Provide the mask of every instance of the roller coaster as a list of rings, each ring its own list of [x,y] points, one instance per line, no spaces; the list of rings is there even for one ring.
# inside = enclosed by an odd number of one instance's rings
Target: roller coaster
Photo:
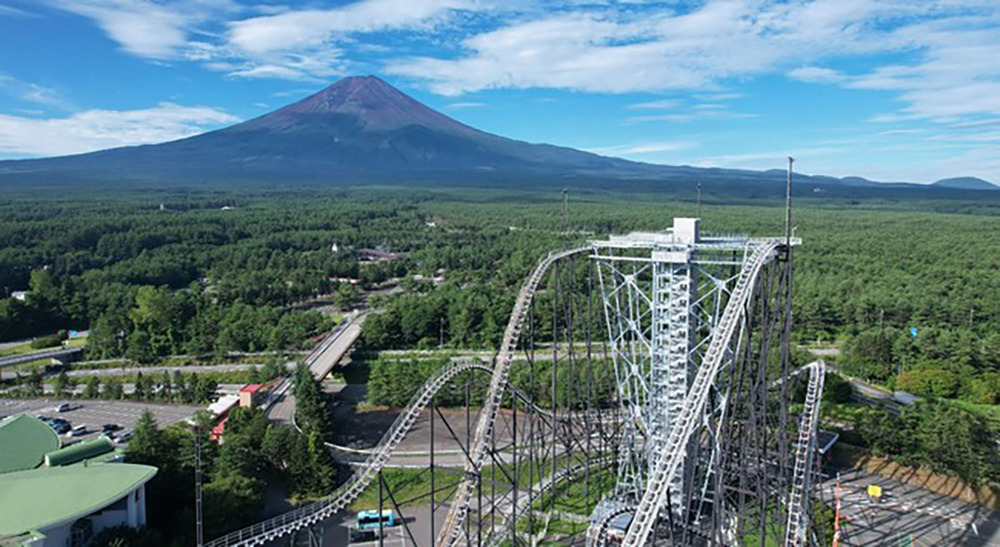
[[[444,546],[536,544],[552,536],[574,544],[671,545],[818,544],[824,541],[822,528],[811,520],[816,428],[825,367],[812,364],[799,419],[789,414],[793,368],[790,350],[793,248],[801,243],[796,237],[755,238],[739,234],[702,234],[698,219],[677,219],[672,228],[659,232],[636,232],[550,253],[540,261],[522,285],[491,366],[460,360],[437,370],[415,394],[374,449],[346,482],[325,498],[205,543],[211,547],[287,542],[337,516],[375,482],[384,488],[381,474],[400,443],[429,410],[432,440],[437,400],[446,389],[465,389],[466,433],[464,441],[438,410],[437,414],[460,447],[463,465],[454,483],[430,492],[431,533],[420,540],[407,528],[410,543]],[[428,465],[432,477],[437,469],[432,441]],[[442,525],[436,530],[434,514],[447,509]],[[449,488],[455,490],[444,503],[434,500]],[[473,425],[470,407],[478,407]]]

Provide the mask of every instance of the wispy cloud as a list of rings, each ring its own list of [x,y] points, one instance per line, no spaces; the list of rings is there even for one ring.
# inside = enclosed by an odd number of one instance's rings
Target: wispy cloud
[[[615,156],[636,156],[688,149],[696,146],[696,143],[685,141],[659,141],[655,142],[634,143],[605,147],[588,148],[584,150],[597,154]]]
[[[827,68],[814,66],[798,67],[788,72],[788,76],[793,79],[811,83],[839,83],[848,80],[844,75],[835,70]]]
[[[453,110],[458,110],[474,108],[478,108],[486,106],[486,104],[481,102],[456,102],[445,105],[445,108]]]
[[[636,110],[653,109],[670,109],[675,108],[683,104],[683,101],[679,99],[664,99],[660,100],[638,103],[632,104],[627,107],[630,109]]]
[[[184,106],[171,103],[161,103],[154,108],[124,111],[100,110],[87,110],[68,117],[41,119],[0,114],[0,154],[10,156],[43,156],[79,153],[114,147],[162,142],[190,136],[221,125],[240,121],[236,117],[216,108],[201,106]]]
[[[37,17],[38,14],[31,12],[18,8],[4,4],[0,4],[0,16],[17,17]]]
[[[730,111],[722,107],[706,109],[697,109],[686,112],[655,115],[632,116],[625,119],[625,123],[666,121],[669,122],[682,123],[700,120],[721,120],[730,119],[753,118],[759,117],[759,114],[751,113],[736,112]]]
[[[894,129],[881,131],[877,134],[884,136],[895,135],[902,135],[919,134],[927,132],[927,129],[911,128],[907,129]]]
[[[72,110],[71,102],[59,92],[53,88],[22,81],[9,75],[0,73],[0,92],[20,100],[46,106],[53,107],[63,110]]]

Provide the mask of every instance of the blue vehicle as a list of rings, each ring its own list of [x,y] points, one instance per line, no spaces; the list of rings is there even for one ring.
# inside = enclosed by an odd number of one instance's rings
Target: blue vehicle
[[[59,434],[63,434],[71,429],[70,423],[65,420],[61,419],[53,419],[47,423]]]
[[[383,510],[381,513],[381,519],[378,510],[369,510],[365,511],[361,511],[357,513],[356,530],[379,530],[381,520],[381,527],[391,527],[395,526],[394,513],[390,510]]]

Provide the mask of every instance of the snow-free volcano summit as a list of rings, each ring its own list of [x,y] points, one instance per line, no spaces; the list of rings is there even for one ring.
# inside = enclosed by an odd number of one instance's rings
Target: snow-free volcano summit
[[[501,137],[474,129],[426,106],[375,76],[346,77],[316,94],[258,118],[212,132],[162,144],[128,147],[58,158],[0,162],[0,174],[47,174],[99,179],[129,179],[197,181],[212,180],[362,181],[369,175],[384,180],[421,173],[474,174],[478,173],[543,174],[628,174],[647,177],[660,167],[544,144],[533,144]]]
[[[420,181],[509,186],[540,181],[558,182],[570,178],[587,178],[600,181],[638,181],[658,187],[714,181],[731,189],[760,189],[783,190],[785,174],[782,170],[759,171],[648,164],[594,154],[566,147],[520,141],[480,131],[428,107],[375,76],[346,77],[315,94],[263,116],[225,128],[166,143],[119,148],[56,158],[0,161],[0,183],[10,184],[103,181],[126,184],[131,181],[194,183],[220,182],[337,183],[394,183]],[[859,177],[798,176],[798,180],[820,187],[871,187],[880,185]],[[997,189],[985,180],[973,187],[965,178],[942,182],[936,189]]]

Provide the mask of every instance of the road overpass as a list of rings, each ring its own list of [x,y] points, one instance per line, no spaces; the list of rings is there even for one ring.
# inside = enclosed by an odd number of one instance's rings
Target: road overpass
[[[340,362],[360,336],[362,324],[368,312],[362,312],[355,315],[348,315],[303,361],[310,369],[317,380],[321,381],[328,376],[335,366]],[[291,423],[295,413],[295,398],[289,391],[293,381],[289,378],[285,378],[275,389],[265,406],[271,420]]]
[[[10,355],[5,357],[0,357],[0,368],[9,367],[44,359],[52,359],[63,360],[83,351],[85,347],[79,347],[57,348],[35,352]]]

